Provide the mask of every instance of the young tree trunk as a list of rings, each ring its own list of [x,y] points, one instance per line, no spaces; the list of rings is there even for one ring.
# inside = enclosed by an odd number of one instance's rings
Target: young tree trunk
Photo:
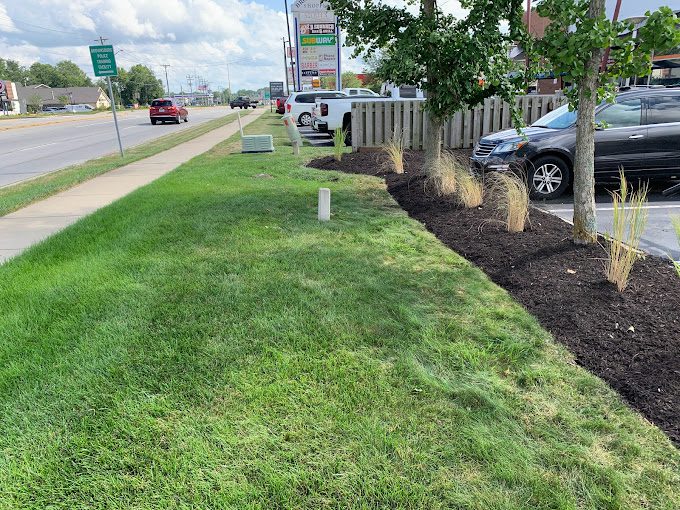
[[[427,129],[424,139],[425,161],[425,170],[426,174],[432,176],[437,170],[441,155],[441,132],[443,123],[442,119],[429,115],[428,118]],[[427,102],[436,101],[437,99],[434,87],[438,76],[433,72],[431,68],[427,68],[427,80],[429,86]],[[423,12],[427,15],[435,17],[435,0],[422,0]],[[433,47],[431,53],[433,53],[437,50]]]
[[[434,175],[437,170],[441,155],[442,131],[442,121],[439,119],[432,116],[428,116],[427,128],[424,139],[425,162],[424,167],[426,174],[430,176]]]
[[[576,244],[588,244],[596,242],[597,234],[594,181],[595,123],[595,110],[597,99],[598,73],[603,53],[602,49],[594,49],[587,64],[586,77],[579,82],[579,102],[576,137],[576,149],[574,165],[574,180],[573,184],[574,196],[573,239]],[[604,11],[605,0],[590,0],[588,15],[595,18],[601,15]]]

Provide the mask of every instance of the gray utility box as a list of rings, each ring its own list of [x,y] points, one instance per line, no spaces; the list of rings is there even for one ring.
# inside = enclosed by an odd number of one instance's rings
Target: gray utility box
[[[272,152],[274,152],[273,139],[272,135],[246,135],[242,136],[242,153]]]

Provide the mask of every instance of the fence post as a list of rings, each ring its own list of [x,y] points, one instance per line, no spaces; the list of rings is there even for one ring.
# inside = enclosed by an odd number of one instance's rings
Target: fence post
[[[411,121],[412,101],[406,101],[403,103],[402,116],[402,126],[404,141],[404,148],[408,149],[412,148],[411,127],[410,125]]]
[[[423,142],[422,113],[421,106],[420,102],[414,102],[413,111],[413,150],[420,150],[423,146]]]
[[[381,145],[385,142],[386,134],[384,131],[384,118],[385,102],[375,102],[375,117],[374,140],[376,145]]]
[[[352,151],[357,152],[360,145],[360,136],[359,134],[361,119],[359,118],[360,114],[358,106],[358,103],[354,102],[351,107],[351,115]]]
[[[485,135],[491,133],[491,112],[492,98],[485,98],[484,101],[483,114],[482,135]]]
[[[365,103],[366,113],[366,124],[365,128],[366,140],[366,146],[374,146],[374,103],[370,102]]]

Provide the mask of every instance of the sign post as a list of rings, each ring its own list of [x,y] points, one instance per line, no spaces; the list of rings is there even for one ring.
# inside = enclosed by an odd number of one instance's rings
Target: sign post
[[[272,105],[274,100],[284,97],[284,82],[269,82],[269,94],[271,102],[270,106]]]
[[[111,81],[111,76],[117,76],[117,69],[113,47],[112,45],[89,46],[95,77],[106,77],[108,85],[109,96],[111,101],[112,110],[121,158],[124,154],[117,118],[115,100],[113,93]]]
[[[337,18],[334,14],[329,3],[324,0],[296,0],[292,7],[294,22],[296,47],[297,77],[298,90],[302,90],[304,84],[308,87],[313,87],[317,80],[325,76],[335,76],[336,89],[341,90],[341,50],[340,32]]]

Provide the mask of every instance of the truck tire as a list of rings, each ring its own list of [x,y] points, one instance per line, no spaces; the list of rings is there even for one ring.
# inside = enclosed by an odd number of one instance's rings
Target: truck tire
[[[343,121],[343,130],[345,133],[345,146],[351,146],[352,144],[351,120],[345,119]]]

